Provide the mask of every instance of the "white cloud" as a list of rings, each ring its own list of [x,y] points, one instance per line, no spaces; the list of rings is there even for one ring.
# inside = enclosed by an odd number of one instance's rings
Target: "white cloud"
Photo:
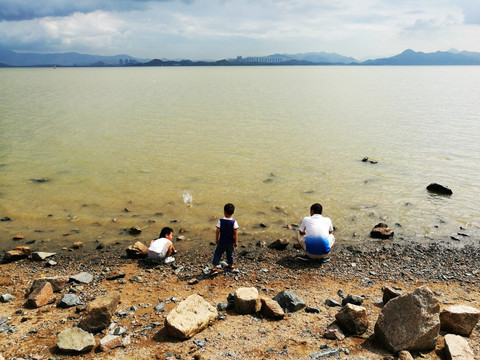
[[[102,2],[91,0],[80,1],[66,0],[41,0],[33,3],[29,0],[4,0],[8,6],[0,12],[4,17],[23,13],[32,20],[14,21],[0,21],[0,43],[7,47],[15,44],[17,49],[47,52],[56,51],[76,51],[109,55],[127,52],[134,56],[146,58],[160,57],[202,59],[217,59],[242,55],[265,55],[277,52],[285,53],[319,51],[335,52],[361,59],[367,57],[390,56],[409,48],[419,51],[447,50],[452,47],[480,52],[480,14],[477,0],[367,0],[361,1],[335,0],[268,0],[262,1],[246,0],[242,1],[230,0],[161,0],[157,1],[137,0],[106,0]]]

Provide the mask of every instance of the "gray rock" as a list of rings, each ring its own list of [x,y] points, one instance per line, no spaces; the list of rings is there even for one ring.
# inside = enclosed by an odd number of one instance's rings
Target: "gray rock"
[[[161,303],[157,305],[154,308],[155,312],[160,312],[165,311],[165,304],[163,303]]]
[[[359,306],[363,304],[364,298],[361,296],[349,294],[344,298],[342,300],[342,305],[344,306],[349,303],[354,305],[358,305]]]
[[[0,297],[0,302],[5,303],[15,300],[15,297],[13,295],[9,294],[2,294]]]
[[[326,305],[330,307],[341,307],[342,305],[338,301],[331,299],[327,299],[325,302]]]
[[[416,289],[412,292],[395,298],[389,301],[380,312],[375,327],[375,338],[388,350],[396,353],[401,350],[414,351],[429,351],[435,348],[440,327],[439,313],[440,307],[431,290],[424,286]]]
[[[77,295],[73,294],[64,294],[57,304],[57,307],[62,308],[67,308],[79,305],[82,303],[80,299]]]
[[[231,304],[229,303],[218,303],[217,306],[217,310],[220,311],[224,311],[228,310],[231,306]]]
[[[85,272],[83,272],[73,275],[70,276],[69,280],[72,281],[79,283],[88,284],[92,282],[93,280],[93,275],[89,273]]]
[[[116,328],[115,328],[113,332],[113,335],[122,335],[126,333],[127,332],[127,328],[120,326]]]
[[[95,345],[95,340],[93,335],[80,329],[76,327],[75,327],[64,330],[59,334],[57,342],[57,346],[60,351],[69,352],[78,352],[78,353],[90,351]]]
[[[308,356],[312,359],[320,359],[335,356],[337,355],[342,351],[338,348],[329,348],[331,349],[326,349]]]
[[[217,310],[199,295],[194,294],[178,304],[167,316],[165,322],[165,328],[168,335],[182,340],[190,338],[207,327],[212,323],[217,320],[218,314]]]
[[[294,312],[298,311],[302,309],[306,306],[305,302],[291,291],[282,291],[274,297],[273,300],[277,301],[283,309],[287,312]]]
[[[42,261],[48,258],[56,255],[56,253],[44,252],[33,252],[32,255],[33,260],[38,261]]]

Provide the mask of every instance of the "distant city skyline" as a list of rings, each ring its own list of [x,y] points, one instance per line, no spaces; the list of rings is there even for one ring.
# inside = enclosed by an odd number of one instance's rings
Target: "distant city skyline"
[[[216,0],[105,0],[101,1],[45,0],[0,0],[0,46],[19,52],[50,53],[75,52],[108,56],[122,54],[128,54],[136,58],[152,59],[157,58],[206,60],[288,53],[328,52],[353,57],[358,60],[393,56],[408,48],[424,52],[445,51],[454,49],[480,52],[480,8],[476,0],[407,0],[403,1],[383,0],[348,1],[326,0],[268,0],[264,1]]]

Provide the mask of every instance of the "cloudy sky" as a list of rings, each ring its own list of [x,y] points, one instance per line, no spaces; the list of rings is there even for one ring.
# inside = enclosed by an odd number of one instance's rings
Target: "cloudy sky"
[[[16,51],[46,53],[71,51],[101,55],[128,54],[142,59],[163,58],[175,59],[212,60],[241,56],[267,55],[277,53],[332,52],[362,60],[395,55],[408,48],[423,52],[446,51],[452,48],[480,52],[480,0],[0,0],[0,46]]]

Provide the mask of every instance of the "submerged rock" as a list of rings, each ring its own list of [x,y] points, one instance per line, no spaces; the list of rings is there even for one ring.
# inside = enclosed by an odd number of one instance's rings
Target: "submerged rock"
[[[383,223],[378,223],[371,231],[370,236],[373,238],[383,239],[387,239],[392,237],[394,236],[394,232],[389,228],[387,224]]]
[[[428,185],[426,189],[430,192],[435,193],[441,195],[452,195],[453,193],[453,191],[449,188],[444,186],[437,183],[430,183],[432,184]]]

